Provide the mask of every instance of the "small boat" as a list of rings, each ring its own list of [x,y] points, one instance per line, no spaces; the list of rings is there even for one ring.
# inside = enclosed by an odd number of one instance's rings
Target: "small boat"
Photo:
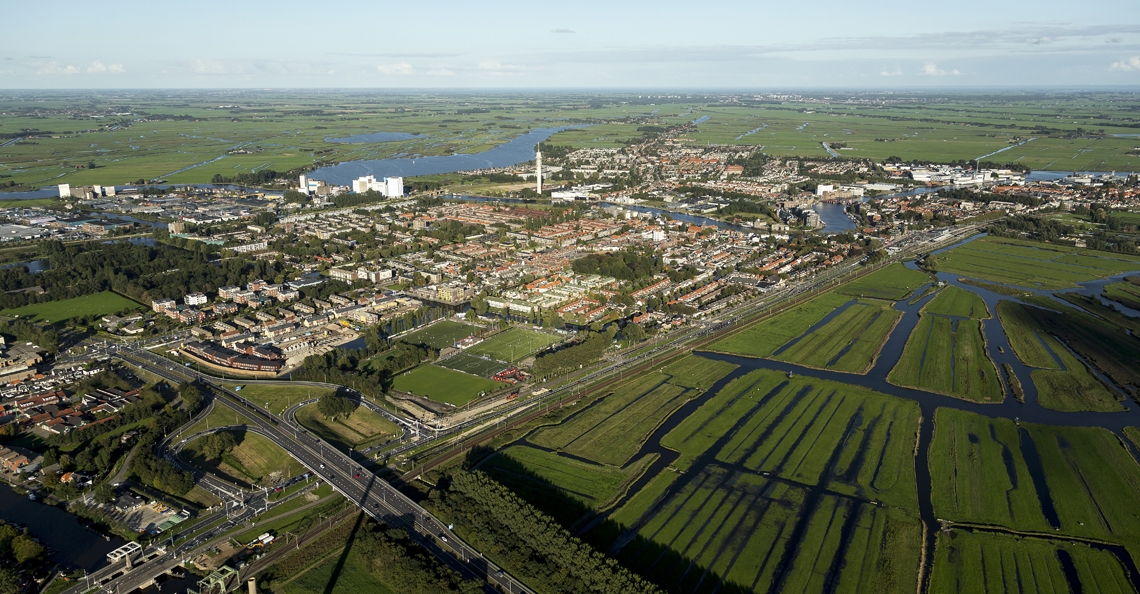
[[[36,497],[35,493],[29,492],[28,495],[28,499],[32,501],[36,501]]]

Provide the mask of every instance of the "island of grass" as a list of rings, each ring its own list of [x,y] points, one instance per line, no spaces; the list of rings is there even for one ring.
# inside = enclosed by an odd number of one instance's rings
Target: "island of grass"
[[[111,291],[104,291],[92,295],[28,305],[17,308],[0,311],[0,315],[19,317],[33,321],[55,323],[78,317],[101,316],[116,313],[126,313],[144,308],[138,303]]]
[[[364,406],[358,406],[348,415],[328,418],[319,413],[316,403],[298,408],[295,417],[299,423],[322,439],[343,450],[366,448],[399,436],[402,432],[400,428],[380,415]]]
[[[773,358],[801,364],[809,367],[822,368],[855,373],[866,373],[873,365],[880,351],[902,314],[893,308],[893,302],[863,299],[849,302],[833,313],[834,317],[782,347],[773,354]]]
[[[972,241],[937,256],[936,268],[941,271],[1017,286],[1050,289],[1072,288],[1077,283],[1140,269],[1140,257],[1071,247],[1055,244],[1000,237],[987,236]]]
[[[395,377],[393,384],[394,389],[453,405],[460,406],[477,398],[483,393],[489,393],[504,388],[506,384],[434,365],[422,365],[410,371]]]
[[[1140,277],[1132,276],[1125,278],[1126,282],[1119,282],[1106,285],[1103,290],[1104,297],[1110,300],[1115,301],[1126,307],[1136,310],[1140,310]]]
[[[559,336],[529,329],[520,327],[512,327],[489,338],[467,350],[468,353],[479,356],[484,356],[514,364],[548,346],[558,343],[562,340]]]
[[[268,406],[267,410],[276,415],[280,415],[288,408],[301,402],[319,398],[326,394],[334,392],[332,388],[318,386],[296,385],[289,383],[256,383],[238,384],[225,384],[230,389],[235,390],[244,398],[260,406]]]
[[[236,445],[216,457],[207,457],[205,444],[210,435],[200,437],[189,443],[179,454],[192,465],[200,469],[246,487],[271,486],[305,471],[304,467],[281,448],[265,437],[251,432],[236,429],[230,432],[235,436]]]
[[[901,356],[888,375],[888,381],[894,384],[980,402],[1000,402],[1004,396],[1004,388],[996,367],[986,351],[981,319],[990,316],[988,309],[976,294],[954,287],[947,287],[923,308],[919,320],[907,341]],[[959,316],[969,313],[970,317]]]
[[[1125,410],[1120,401],[1121,397],[1099,379],[1075,356],[1049,332],[1045,331],[1032,311],[1038,308],[1002,300],[998,305],[998,315],[1010,343],[1019,359],[1027,366],[1035,368],[1030,375],[1038,393],[1037,400],[1044,407],[1060,411],[1103,411],[1107,412]]]
[[[451,320],[443,320],[421,329],[416,330],[403,336],[399,340],[413,344],[422,344],[440,350],[454,346],[456,342],[474,334],[477,328],[471,325]]]

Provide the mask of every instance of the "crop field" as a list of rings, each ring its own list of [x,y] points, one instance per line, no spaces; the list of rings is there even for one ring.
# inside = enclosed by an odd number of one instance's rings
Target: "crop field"
[[[902,264],[896,264],[890,265],[857,280],[840,286],[835,292],[856,297],[871,297],[881,299],[888,299],[897,301],[907,297],[915,290],[923,285],[931,282],[931,277],[923,272],[911,269]]]
[[[986,236],[973,241],[937,256],[937,270],[1013,285],[1033,288],[1058,289],[1074,287],[1075,283],[1140,269],[1140,258],[1128,255],[1095,251],[1052,244]]]
[[[989,319],[991,315],[984,301],[975,293],[953,286],[948,286],[942,290],[928,303],[924,306],[923,311],[932,314],[978,319]]]
[[[465,404],[478,397],[483,392],[490,392],[503,388],[507,384],[432,365],[422,365],[393,379],[393,388],[456,406]]]
[[[596,464],[527,446],[513,446],[498,453],[479,468],[559,521],[571,526],[581,516],[584,509],[601,511],[613,503],[657,456],[652,454],[639,458],[623,468],[608,465]],[[566,499],[573,500],[569,506]]]
[[[831,320],[809,333],[800,337],[774,354],[775,358],[798,363],[812,367],[831,369],[856,373],[865,373],[872,365],[880,348],[884,344],[895,324],[903,314],[894,309],[891,301],[860,300],[851,303]]]
[[[701,387],[707,388],[734,368],[729,364],[713,362],[696,357],[688,357],[658,371],[642,375],[633,381],[624,383],[615,388],[613,393],[591,403],[557,425],[541,428],[527,437],[528,442],[541,447],[563,452],[602,464],[623,466],[641,449],[643,441],[663,421],[687,401],[697,396]]]
[[[1105,286],[1103,292],[1104,297],[1110,300],[1118,302],[1127,307],[1140,310],[1140,286],[1130,282],[1117,282]]]
[[[288,407],[306,400],[318,398],[333,391],[332,389],[313,386],[292,385],[284,384],[226,384],[231,390],[240,386],[239,395],[261,406],[268,405],[267,410],[276,415],[281,415]]]
[[[325,419],[317,410],[317,404],[301,407],[295,416],[298,422],[323,439],[343,449],[367,447],[398,435],[402,432],[396,425],[364,406],[359,406],[348,417],[333,419]]]
[[[103,316],[108,314],[134,311],[143,308],[140,304],[110,291],[104,291],[96,294],[62,300],[34,304],[12,309],[0,311],[1,315],[16,316],[34,321],[57,323],[71,318],[91,316]]]
[[[454,346],[457,341],[470,336],[478,329],[473,326],[450,320],[443,320],[427,327],[410,333],[399,339],[412,344],[423,344],[438,350]]]
[[[680,472],[663,471],[610,517],[625,530],[610,547],[627,566],[676,592],[765,591],[775,582],[785,591],[823,591],[828,583],[838,592],[885,591],[914,591],[920,545],[912,455],[919,411],[913,403],[840,383],[802,378],[788,379],[776,372],[757,371],[732,380],[666,435],[661,444],[681,455],[672,465]],[[869,504],[871,500],[885,502],[883,508]]]
[[[204,460],[198,453],[199,440],[190,443],[182,451],[183,457],[195,465],[236,483],[248,485],[271,485],[304,472],[304,467],[290,456],[282,449],[261,435],[247,432],[238,432],[240,442],[230,452],[223,454],[220,460]]]
[[[462,352],[435,363],[440,366],[485,378],[490,378],[501,371],[511,366],[503,362],[488,358],[476,356],[465,352]]]
[[[932,594],[968,592],[1035,592],[1045,594],[1068,594],[1072,592],[1128,593],[1135,592],[1121,563],[1111,552],[1095,549],[1085,544],[1011,535],[954,530],[939,533],[930,590]],[[1077,584],[1070,584],[1064,568],[1066,561],[1074,571]]]
[[[515,363],[544,348],[563,340],[558,336],[524,328],[514,327],[498,334],[468,349],[467,352],[473,355],[485,356],[510,363]]]
[[[832,311],[851,300],[849,296],[828,292],[765,321],[754,325],[721,340],[708,347],[712,350],[747,356],[764,357],[772,355],[778,348],[807,331]]]
[[[1140,517],[1135,516],[1130,502],[1140,496],[1140,467],[1117,436],[1104,429],[1092,427],[1062,427],[1022,423],[1019,427],[1009,419],[993,419],[972,413],[940,409],[935,414],[935,433],[929,457],[936,516],[950,520],[1001,526],[1013,529],[1089,538],[1135,546],[1140,543]]]
[[[954,318],[924,312],[908,339],[901,357],[888,376],[888,381],[897,385],[912,387],[965,399],[986,402],[1000,402],[1005,394],[996,367],[986,352],[979,320]]]

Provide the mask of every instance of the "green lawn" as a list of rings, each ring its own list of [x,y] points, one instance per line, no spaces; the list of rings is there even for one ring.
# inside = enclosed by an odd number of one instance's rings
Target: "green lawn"
[[[423,365],[396,377],[393,384],[394,389],[411,393],[442,402],[460,406],[479,397],[481,392],[491,392],[504,388],[507,384],[440,367],[435,365]]]
[[[316,403],[299,409],[296,414],[297,421],[323,439],[343,449],[368,447],[399,435],[401,431],[396,425],[364,406],[357,407],[351,414],[344,418],[328,419],[319,414]]]
[[[461,352],[444,360],[437,361],[437,365],[481,377],[490,378],[495,374],[508,368],[510,365],[493,359],[479,357],[465,352]]]
[[[288,407],[310,399],[319,398],[325,394],[333,392],[330,388],[311,386],[291,385],[286,383],[278,384],[236,384],[225,384],[231,389],[242,386],[238,392],[241,396],[260,406],[268,405],[268,409],[275,415],[281,415]]]
[[[502,361],[515,363],[544,348],[562,340],[559,336],[519,327],[513,327],[490,338],[467,350],[470,354],[485,356]]]
[[[872,365],[881,347],[887,339],[896,322],[901,318],[902,313],[893,308],[893,303],[888,301],[861,300],[852,303],[843,311],[824,325],[809,334],[801,337],[787,349],[775,355],[775,358],[818,368],[825,368],[856,373],[866,373]]]
[[[16,316],[35,321],[56,323],[75,317],[96,316],[133,311],[142,309],[141,305],[133,301],[110,291],[106,291],[96,294],[62,300],[34,304],[12,309],[0,311],[1,315]]]
[[[239,442],[232,451],[222,455],[221,459],[205,460],[199,454],[201,437],[188,444],[181,452],[182,457],[192,464],[237,483],[249,486],[271,486],[283,480],[304,472],[304,467],[281,448],[260,435],[248,432],[240,432]]]
[[[471,335],[478,329],[471,325],[451,320],[445,320],[435,323],[425,328],[414,331],[401,337],[402,341],[414,344],[423,344],[438,350],[454,346],[455,342]]]

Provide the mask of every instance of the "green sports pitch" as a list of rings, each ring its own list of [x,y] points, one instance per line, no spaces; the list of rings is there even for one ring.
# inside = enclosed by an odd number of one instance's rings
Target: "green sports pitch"
[[[510,365],[501,361],[469,354],[464,352],[435,363],[439,366],[486,378],[490,378],[499,372],[507,369]]]
[[[412,344],[422,344],[437,349],[441,349],[454,346],[455,342],[472,335],[476,330],[474,326],[449,320],[445,320],[415,331],[404,336],[399,339]]]
[[[468,354],[484,356],[513,363],[523,359],[536,352],[550,345],[560,342],[562,340],[557,336],[523,328],[515,327],[500,333],[468,349]]]

